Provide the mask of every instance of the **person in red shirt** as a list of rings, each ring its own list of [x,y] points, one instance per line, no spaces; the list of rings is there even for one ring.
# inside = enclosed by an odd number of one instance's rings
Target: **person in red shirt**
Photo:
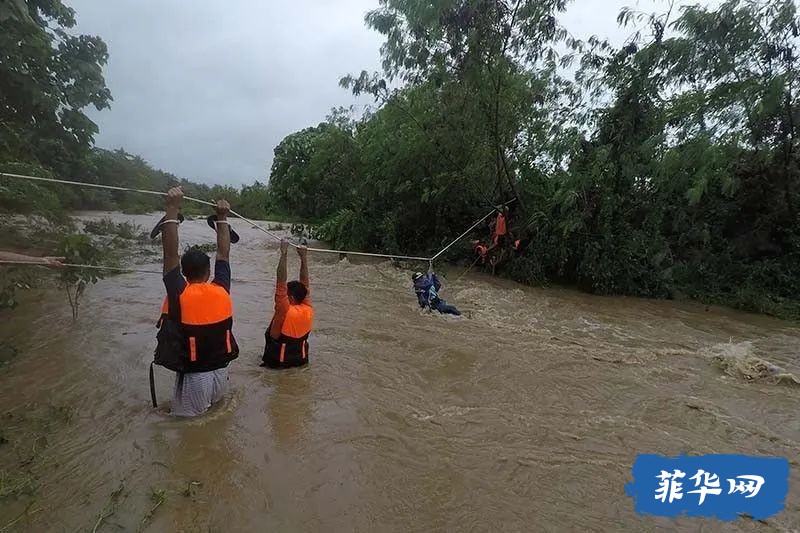
[[[314,312],[309,294],[309,278],[307,260],[307,249],[304,245],[296,248],[301,261],[300,280],[287,282],[287,267],[288,241],[282,239],[280,247],[281,255],[277,271],[274,315],[265,334],[266,343],[261,366],[271,368],[284,368],[299,367],[308,364],[309,356],[309,346],[308,339],[313,326]]]

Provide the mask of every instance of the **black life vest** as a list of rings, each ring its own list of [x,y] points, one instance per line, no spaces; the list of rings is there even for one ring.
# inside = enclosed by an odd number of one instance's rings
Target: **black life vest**
[[[264,366],[271,368],[286,368],[304,366],[309,362],[309,345],[308,341],[313,321],[313,308],[309,305],[300,305],[298,306],[291,306],[285,318],[280,337],[276,339],[270,335],[275,318],[271,322],[265,333],[265,348],[262,360]]]
[[[231,297],[224,288],[212,283],[189,283],[179,297],[168,297],[162,308],[162,315],[158,324],[157,345],[154,356],[154,363],[179,373],[191,373],[211,371],[227,367],[230,362],[238,357],[239,349],[232,332],[233,318]]]

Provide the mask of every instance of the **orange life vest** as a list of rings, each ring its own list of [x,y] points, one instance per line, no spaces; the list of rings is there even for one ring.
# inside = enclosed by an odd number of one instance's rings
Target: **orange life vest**
[[[272,368],[284,368],[302,366],[308,363],[309,351],[308,339],[312,329],[314,316],[313,307],[306,303],[294,305],[290,305],[281,328],[280,336],[277,340],[271,336],[272,321],[265,334],[266,344],[263,359],[265,365]]]
[[[231,297],[222,286],[212,283],[189,283],[176,301],[177,310],[173,310],[168,298],[163,302],[156,352],[155,363],[177,372],[187,373],[211,371],[226,367],[230,362],[238,357],[239,349],[232,332],[233,318],[233,306]]]
[[[507,223],[506,216],[502,213],[498,213],[496,221],[495,230],[495,234],[498,238],[507,234]]]

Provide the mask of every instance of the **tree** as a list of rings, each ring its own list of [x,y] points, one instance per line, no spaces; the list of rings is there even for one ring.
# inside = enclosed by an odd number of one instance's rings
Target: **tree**
[[[800,26],[796,4],[789,0],[726,0],[716,8],[692,6],[651,14],[624,9],[617,20],[633,34],[620,48],[594,36],[584,42],[566,34],[555,20],[565,2],[454,0],[433,3],[416,0],[381,0],[379,9],[367,14],[366,22],[385,36],[382,73],[343,77],[341,84],[355,92],[373,94],[379,106],[351,126],[336,123],[355,164],[345,170],[335,156],[340,149],[327,130],[306,130],[287,138],[271,185],[310,205],[325,205],[320,233],[338,247],[422,254],[436,250],[500,198],[516,195],[525,206],[512,216],[512,230],[531,241],[505,272],[521,281],[559,280],[599,293],[667,297],[689,296],[762,312],[800,316],[800,240],[797,76]],[[338,196],[325,186],[351,181],[354,194]],[[564,79],[564,68],[578,62],[574,80]]]
[[[331,215],[351,198],[354,181],[360,169],[351,124],[337,119],[338,123],[326,122],[287,136],[275,149],[270,181],[271,204],[279,213],[292,213],[305,218],[316,219]]]
[[[68,30],[75,26],[75,12],[58,0],[4,0],[0,6],[0,159],[37,163],[66,174],[78,165],[92,143],[98,127],[82,112],[90,104],[99,110],[109,107],[111,95],[105,84],[102,69],[108,58],[106,45],[99,37],[70,34]]]
[[[367,14],[366,24],[387,37],[382,49],[384,75],[390,80],[399,78],[412,85],[428,81],[452,94],[457,87],[459,95],[470,108],[471,124],[485,125],[484,136],[491,149],[496,184],[492,195],[496,198],[519,197],[516,180],[519,143],[541,138],[536,135],[524,137],[519,133],[549,101],[547,87],[538,82],[543,79],[553,81],[557,62],[556,46],[563,41],[572,48],[575,44],[557,22],[556,14],[565,10],[567,0],[451,0],[433,3],[416,0],[380,0],[381,7]],[[368,91],[387,102],[387,83],[378,76],[369,76],[364,72],[359,78],[349,77],[343,79],[343,85],[350,87],[357,93]]]
[[[238,205],[235,206],[235,210],[249,218],[259,218],[265,216],[270,206],[269,189],[262,183],[257,181],[252,185],[247,185],[242,187],[239,195],[240,199]]]

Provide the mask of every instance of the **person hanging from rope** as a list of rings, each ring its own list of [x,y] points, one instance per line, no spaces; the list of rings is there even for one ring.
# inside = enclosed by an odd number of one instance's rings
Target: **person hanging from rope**
[[[530,223],[524,226],[520,225],[513,226],[511,221],[515,221],[511,211],[508,202],[505,207],[505,211],[507,226],[507,241],[508,247],[514,256],[518,256],[522,252],[529,242],[529,238],[526,235],[531,224]],[[514,202],[511,207],[515,207],[514,211],[519,207],[519,203]]]
[[[66,259],[65,257],[53,257],[49,256],[43,257],[39,257],[31,256],[4,251],[0,251],[0,261],[27,263],[34,263],[54,269],[63,268],[63,264]]]
[[[225,200],[216,201],[216,216],[217,248],[213,280],[210,284],[210,257],[194,247],[180,256],[178,252],[178,217],[183,197],[182,189],[177,187],[169,190],[166,203],[166,215],[161,223],[164,282],[167,294],[163,307],[154,362],[176,372],[171,414],[185,417],[201,415],[222,399],[227,391],[229,379],[228,364],[238,357],[239,349],[232,332],[233,318],[233,306],[230,294],[231,270],[229,262],[230,250],[230,234],[227,218],[231,205]],[[155,405],[155,398],[151,367],[151,391]]]
[[[311,304],[307,255],[308,249],[304,246],[297,246],[297,252],[300,258],[300,279],[287,283],[288,241],[282,238],[280,245],[280,258],[277,271],[274,314],[265,334],[266,343],[261,366],[271,368],[287,368],[305,366],[309,361],[309,346],[308,339],[313,326],[314,310]]]
[[[511,237],[508,228],[509,207],[504,205],[497,208],[497,215],[495,220],[492,239],[493,247],[504,247]]]
[[[441,282],[438,277],[433,271],[429,271],[426,275],[416,271],[412,276],[412,280],[415,293],[417,297],[420,308],[431,311],[435,310],[442,314],[448,314],[457,316],[461,316],[461,312],[454,306],[448,304],[438,296],[443,287]]]
[[[496,274],[496,269],[517,252],[521,250],[522,242],[513,235],[509,228],[510,222],[510,212],[508,204],[496,207],[497,216],[490,226],[492,233],[492,244],[488,249],[487,254],[489,258],[488,262],[492,268],[492,273]]]

